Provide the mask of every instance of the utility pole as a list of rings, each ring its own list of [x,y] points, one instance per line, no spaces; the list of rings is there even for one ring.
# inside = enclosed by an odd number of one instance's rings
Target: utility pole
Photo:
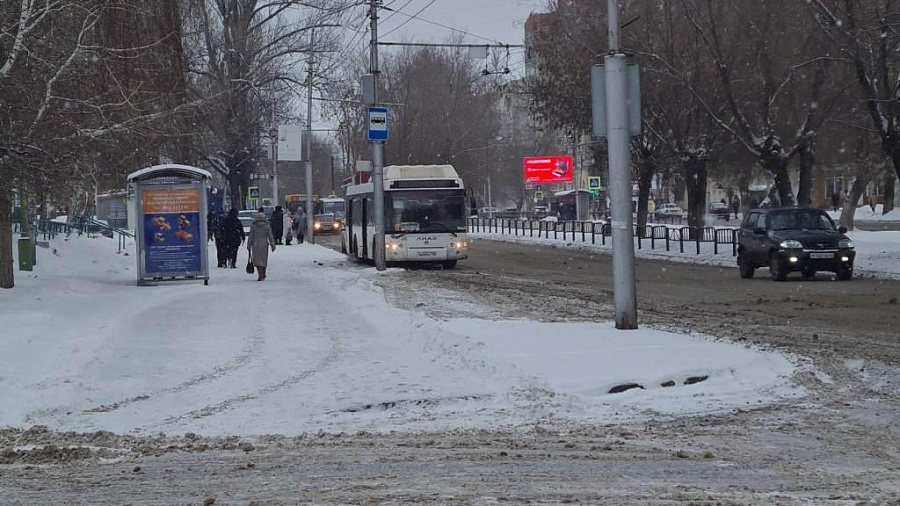
[[[373,207],[375,228],[373,257],[377,271],[386,270],[385,245],[384,198],[383,163],[383,141],[372,140],[372,171],[373,193]],[[379,0],[370,0],[370,27],[372,35],[370,53],[370,72],[373,77],[373,103],[377,105],[378,101],[378,78],[379,74],[378,61],[378,48],[377,27]]]
[[[273,205],[279,205],[279,187],[277,169],[277,145],[278,129],[276,121],[276,105],[274,89],[273,86],[272,95],[272,110],[270,136],[271,142],[270,153],[272,157],[272,163],[273,181],[272,185],[273,199]]]
[[[307,235],[306,240],[315,245],[314,220],[314,213],[312,195],[313,188],[312,179],[312,163],[311,158],[312,136],[312,95],[313,67],[314,61],[312,55],[314,40],[314,36],[311,32],[310,41],[310,52],[307,62],[308,66],[307,73],[307,116],[305,142],[305,155],[306,159],[305,166],[306,208],[307,223],[306,226]]]
[[[633,224],[631,197],[630,142],[627,96],[627,77],[626,56],[619,49],[619,17],[617,0],[608,0],[608,18],[609,52],[604,58],[605,64],[608,155],[609,159],[612,234],[615,319],[617,329],[637,329],[636,290],[635,284]]]

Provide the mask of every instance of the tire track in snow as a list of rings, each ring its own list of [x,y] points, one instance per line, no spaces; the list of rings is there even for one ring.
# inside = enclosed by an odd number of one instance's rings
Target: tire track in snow
[[[334,314],[333,308],[341,306],[335,301],[333,296],[326,296],[334,287],[319,288],[318,279],[302,272],[302,282],[316,296],[305,300],[304,303],[314,303],[318,310],[312,312],[324,316],[315,330],[320,335],[327,332],[330,345],[327,353],[313,366],[299,373],[285,377],[279,381],[270,383],[252,392],[236,396],[177,415],[168,417],[162,420],[162,425],[172,425],[188,420],[195,420],[225,412],[240,405],[294,386],[327,369],[337,361],[341,355],[345,336],[372,331],[363,326],[360,320],[347,321],[347,314]],[[266,322],[279,321],[280,313],[258,320],[259,327],[264,327]],[[271,311],[274,304],[263,304],[261,309],[253,312],[259,314]],[[268,297],[261,297],[265,301]]]

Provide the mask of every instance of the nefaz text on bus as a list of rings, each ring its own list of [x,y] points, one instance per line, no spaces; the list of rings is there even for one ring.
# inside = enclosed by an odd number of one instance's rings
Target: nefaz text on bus
[[[385,257],[387,264],[420,263],[440,264],[445,268],[454,268],[459,260],[468,257],[468,243],[466,223],[467,199],[463,183],[452,165],[396,165],[384,167]],[[373,261],[375,227],[372,181],[345,186],[346,222],[342,234],[342,251],[359,260]]]

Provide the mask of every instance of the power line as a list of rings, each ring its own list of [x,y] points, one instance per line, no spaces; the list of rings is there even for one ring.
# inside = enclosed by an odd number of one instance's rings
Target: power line
[[[409,16],[409,19],[408,19],[396,27],[381,35],[382,37],[386,36],[402,27],[413,19],[420,19],[416,17],[429,7],[434,4],[435,0],[430,0],[430,2],[421,9],[411,16],[400,11],[399,9],[394,12]]]
[[[423,22],[437,26],[480,39],[500,44],[502,44],[500,41],[475,34],[446,25],[417,16],[421,11],[415,15],[410,15],[398,10],[396,12],[410,18],[407,22],[412,19],[416,19]],[[388,32],[390,33],[400,27],[398,27]]]

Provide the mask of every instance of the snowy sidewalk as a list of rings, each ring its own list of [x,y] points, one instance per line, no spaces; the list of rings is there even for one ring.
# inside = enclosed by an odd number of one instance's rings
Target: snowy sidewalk
[[[465,319],[442,322],[388,305],[376,280],[401,272],[393,269],[382,272],[346,262],[345,256],[318,245],[281,246],[270,257],[269,278],[263,283],[239,269],[212,269],[209,287],[197,282],[136,287],[134,255],[117,255],[112,239],[76,237],[52,241],[52,250],[38,250],[39,262],[33,273],[17,272],[17,287],[0,292],[0,325],[4,330],[4,349],[0,357],[0,426],[26,427],[41,424],[56,430],[92,431],[102,429],[120,433],[193,432],[204,435],[454,429],[523,426],[551,419],[598,423],[629,422],[650,416],[721,412],[761,405],[804,393],[791,379],[801,360],[706,338],[651,330],[617,331],[610,322],[578,323],[501,322]],[[631,383],[642,385],[618,394],[609,391]]]

